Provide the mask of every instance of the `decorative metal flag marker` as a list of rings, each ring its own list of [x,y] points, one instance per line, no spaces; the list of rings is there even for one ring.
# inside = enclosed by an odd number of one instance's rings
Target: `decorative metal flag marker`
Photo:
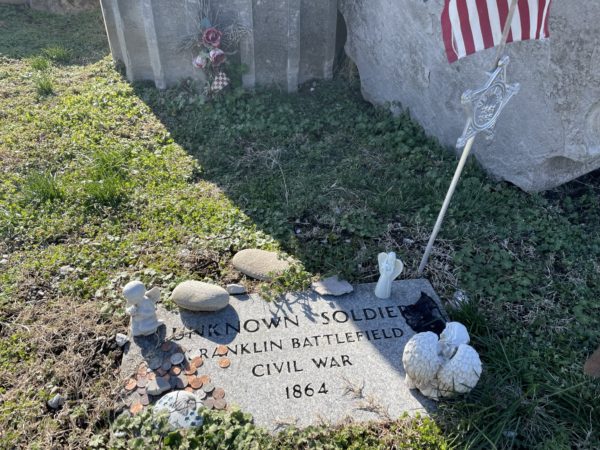
[[[463,93],[461,100],[463,104],[468,106],[469,113],[463,134],[457,141],[457,148],[464,148],[449,189],[429,240],[418,270],[419,274],[422,274],[432,250],[433,245],[441,227],[445,215],[459,179],[470,152],[475,139],[478,133],[485,132],[490,139],[493,135],[493,131],[499,116],[508,102],[519,90],[519,84],[508,84],[506,80],[506,71],[509,60],[508,55],[499,60],[495,70],[489,73],[489,78],[487,82],[482,88],[475,90],[468,90]]]

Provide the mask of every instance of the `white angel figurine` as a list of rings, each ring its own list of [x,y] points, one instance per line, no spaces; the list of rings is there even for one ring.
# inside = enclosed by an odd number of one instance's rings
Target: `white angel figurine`
[[[399,276],[403,270],[404,266],[401,260],[396,258],[396,254],[393,252],[387,253],[381,252],[378,257],[380,276],[375,289],[375,294],[378,298],[385,299],[389,298],[391,294],[392,281]]]
[[[162,322],[157,319],[156,310],[156,304],[160,299],[160,290],[157,286],[147,292],[143,283],[139,281],[130,281],[123,289],[123,294],[127,301],[126,311],[131,317],[131,328],[132,336],[146,336],[155,333]]]

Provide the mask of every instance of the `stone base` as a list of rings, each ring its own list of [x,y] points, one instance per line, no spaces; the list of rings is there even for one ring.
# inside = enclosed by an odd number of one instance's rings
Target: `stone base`
[[[269,303],[254,295],[232,298],[230,307],[215,313],[169,312],[159,306],[158,317],[166,323],[154,337],[135,338],[126,351],[121,368],[122,378],[129,378],[143,361],[169,358],[160,348],[165,339],[174,341],[178,351],[184,352],[188,360],[201,355],[204,362],[196,375],[209,375],[213,386],[225,389],[227,405],[237,405],[254,416],[256,423],[273,430],[285,425],[305,426],[320,423],[338,423],[347,420],[364,421],[396,418],[405,412],[425,414],[434,405],[415,391],[409,390],[404,382],[405,375],[401,361],[404,345],[415,332],[402,317],[402,307],[414,304],[423,292],[432,297],[443,314],[439,300],[427,280],[394,281],[391,299],[383,300],[374,297],[375,284],[357,285],[353,293],[339,297],[322,297],[313,292],[289,294],[283,302]],[[230,366],[222,369],[219,363],[223,357],[217,354],[219,345],[227,345]]]

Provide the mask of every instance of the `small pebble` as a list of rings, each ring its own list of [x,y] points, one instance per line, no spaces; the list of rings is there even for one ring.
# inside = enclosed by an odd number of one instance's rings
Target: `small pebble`
[[[48,406],[53,409],[58,409],[62,407],[65,401],[64,397],[60,394],[56,394],[52,399],[47,402]]]
[[[226,286],[226,290],[229,294],[234,295],[241,295],[246,293],[247,292],[245,286],[244,286],[240,284],[229,284]]]

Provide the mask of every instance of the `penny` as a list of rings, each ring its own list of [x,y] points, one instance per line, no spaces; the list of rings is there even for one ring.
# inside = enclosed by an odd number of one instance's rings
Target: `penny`
[[[136,414],[137,414],[143,410],[143,406],[141,403],[137,402],[135,403],[133,403],[130,408],[130,412],[135,415]]]
[[[203,384],[202,388],[204,392],[208,393],[212,392],[215,388],[213,384],[209,383],[205,384]]]
[[[131,391],[137,387],[137,380],[131,378],[126,381],[125,388],[126,390]]]
[[[176,376],[180,374],[181,372],[181,368],[175,366],[171,368],[170,372],[171,374]]]
[[[188,378],[189,383],[193,389],[199,389],[201,388],[203,384],[201,379],[197,377],[190,377],[192,378]]]
[[[146,387],[148,382],[147,378],[143,377],[139,377],[137,381],[137,387],[140,388],[144,388]]]
[[[208,409],[210,410],[211,409],[214,407],[215,400],[211,398],[208,398],[203,401],[203,405]]]
[[[212,394],[213,398],[217,400],[219,399],[223,399],[225,395],[225,393],[224,389],[220,388],[215,388]]]
[[[184,355],[181,353],[175,353],[170,357],[170,361],[172,365],[176,365],[181,364],[184,360]]]
[[[219,360],[219,363],[218,363],[221,368],[227,368],[231,365],[231,361],[227,358],[223,358]]]
[[[165,359],[161,367],[164,371],[169,371],[172,365],[169,359]]]
[[[148,367],[147,366],[145,363],[143,363],[138,367],[137,374],[139,376],[144,376],[147,372]]]
[[[202,384],[207,384],[211,382],[211,380],[209,376],[207,375],[203,375],[199,377],[202,382]]]
[[[161,377],[163,380],[168,382],[169,381],[171,377],[170,374],[166,373],[165,375]]]
[[[145,394],[140,396],[140,403],[145,406],[149,404],[149,398],[147,394]]]
[[[161,367],[162,368],[159,368],[156,372],[159,376],[163,376],[168,372],[165,370]]]
[[[172,342],[170,341],[165,341],[161,346],[161,350],[165,352],[167,352],[171,350],[172,346]]]
[[[188,375],[195,375],[197,369],[195,365],[192,362],[185,370],[185,374]]]
[[[192,359],[192,363],[196,368],[200,368],[203,364],[203,358],[200,356],[198,356]]]
[[[191,387],[189,386],[185,388],[184,391],[191,393],[195,392],[193,391],[195,390]]]
[[[216,399],[214,402],[214,408],[218,410],[222,410],[226,408],[227,404],[225,400],[223,399]]]
[[[228,352],[228,347],[224,345],[219,345],[216,350],[216,354],[220,356],[225,356]]]

